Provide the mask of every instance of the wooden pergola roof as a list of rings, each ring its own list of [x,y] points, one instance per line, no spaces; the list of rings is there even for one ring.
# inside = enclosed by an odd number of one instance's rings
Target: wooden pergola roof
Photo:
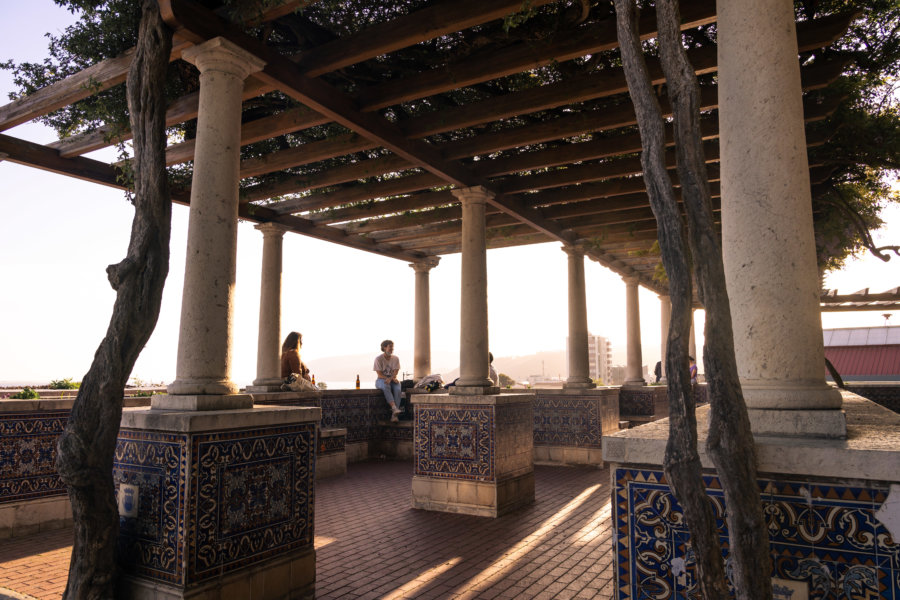
[[[598,69],[590,59],[617,47],[615,20],[602,3],[583,2],[579,19],[551,35],[499,42],[482,34],[502,28],[503,19],[524,9],[522,0],[422,0],[416,9],[350,32],[329,31],[330,42],[284,44],[299,18],[315,8],[315,0],[290,0],[253,18],[269,36],[269,45],[217,14],[185,0],[159,0],[165,19],[176,32],[171,60],[189,46],[221,35],[267,62],[265,68],[246,81],[242,145],[268,151],[242,159],[241,219],[278,222],[297,233],[408,261],[460,251],[460,208],[450,188],[481,185],[496,193],[487,210],[489,249],[553,241],[582,244],[589,257],[623,275],[637,275],[644,286],[665,290],[653,277],[659,260],[652,249],[657,228],[641,176],[640,143],[622,69],[613,63]],[[83,157],[87,153],[130,137],[103,128],[42,146],[0,134],[0,158],[120,188],[116,166]],[[124,81],[132,55],[128,51],[0,108],[0,131],[39,117]],[[703,126],[710,184],[717,212],[719,195],[717,90],[712,76],[702,81]],[[800,52],[829,46],[845,32],[854,15],[842,14],[801,21],[797,26]],[[823,89],[841,75],[843,62],[817,60],[801,68],[804,91]],[[689,32],[716,22],[715,0],[684,0],[681,4],[684,31]],[[197,118],[198,93],[174,100],[166,113],[169,126]],[[717,68],[714,45],[688,50],[698,75],[713,75]],[[824,120],[838,105],[808,93],[804,103],[807,123]],[[170,166],[192,160],[193,139],[170,145],[166,159]],[[562,15],[568,3],[548,0],[528,0],[527,10]],[[253,99],[266,95],[282,98],[282,108],[260,116]],[[644,39],[655,37],[655,13],[646,10],[639,28]],[[828,178],[830,169],[811,163],[810,175],[813,185]],[[443,41],[478,49],[466,54],[441,52]],[[810,147],[827,141],[821,126],[807,134]],[[647,59],[655,84],[664,83],[659,62]],[[173,191],[173,202],[189,203],[189,189]],[[327,124],[334,124],[328,135],[308,133]],[[403,71],[387,67],[408,64]]]
[[[869,287],[850,294],[839,294],[837,289],[824,290],[820,298],[821,310],[825,312],[892,310],[900,310],[900,286],[880,293],[870,293]]]

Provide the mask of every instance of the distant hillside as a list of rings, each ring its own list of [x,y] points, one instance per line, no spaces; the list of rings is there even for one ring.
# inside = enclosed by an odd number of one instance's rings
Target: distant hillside
[[[526,381],[530,375],[542,375],[565,378],[567,376],[566,353],[564,349],[554,351],[546,351],[524,356],[500,357],[495,357],[493,364],[496,370],[507,375],[520,382]],[[445,382],[451,381],[459,376],[458,367],[446,373],[441,372],[442,378]]]

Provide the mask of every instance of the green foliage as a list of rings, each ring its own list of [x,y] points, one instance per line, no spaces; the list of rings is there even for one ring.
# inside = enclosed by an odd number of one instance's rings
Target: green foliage
[[[23,390],[15,394],[10,395],[10,399],[39,399],[40,397],[39,393],[30,387],[25,386]]]
[[[501,387],[508,388],[516,384],[516,381],[511,377],[503,373],[498,374],[499,379],[499,383]]]
[[[76,382],[71,378],[65,378],[60,380],[52,380],[49,385],[49,389],[79,389],[82,382]]]

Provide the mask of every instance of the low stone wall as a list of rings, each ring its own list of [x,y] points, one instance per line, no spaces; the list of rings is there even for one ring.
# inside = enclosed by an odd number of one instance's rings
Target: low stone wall
[[[619,388],[599,388],[587,390],[537,389],[534,404],[534,459],[539,463],[576,464],[603,464],[601,448],[602,436],[617,431],[619,427]]]
[[[63,527],[71,524],[71,511],[66,488],[56,469],[57,441],[66,426],[75,397],[56,399],[14,400],[0,400],[0,539],[25,535],[44,530]],[[132,407],[149,406],[149,396],[124,399],[124,405]]]
[[[866,398],[897,413],[900,413],[900,382],[891,384],[885,383],[851,383],[847,384],[847,390]]]
[[[630,421],[633,425],[669,417],[669,406],[667,394],[667,385],[654,385],[639,387],[621,387],[619,394],[619,412],[621,420]],[[698,406],[707,403],[707,386],[704,382],[693,386],[695,402]]]

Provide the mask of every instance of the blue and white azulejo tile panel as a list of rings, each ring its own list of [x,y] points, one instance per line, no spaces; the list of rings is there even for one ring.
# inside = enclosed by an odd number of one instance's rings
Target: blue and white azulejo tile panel
[[[185,583],[183,553],[185,534],[185,493],[188,469],[187,464],[188,435],[184,434],[126,430],[120,430],[114,457],[113,476],[118,497],[122,484],[137,488],[136,506],[137,514],[132,518],[120,516],[120,529],[118,541],[117,559],[125,572],[179,585]]]
[[[888,489],[877,485],[852,486],[838,482],[759,479],[759,484],[769,533],[774,577],[806,583],[811,600],[900,600],[900,546],[874,515],[887,497]],[[615,549],[619,599],[657,598],[661,600],[695,598],[699,592],[690,540],[681,509],[661,470],[616,468],[613,507],[616,532]],[[716,476],[704,476],[708,493],[713,505],[727,567],[728,543],[723,492]]]
[[[484,481],[495,480],[494,457],[494,427],[495,415],[493,406],[453,406],[415,405],[414,439],[416,460],[415,474],[420,476],[443,477]]]
[[[54,411],[0,413],[0,503],[15,502],[40,498],[67,495],[66,487],[56,471],[56,444],[66,425],[70,414],[68,410]]]
[[[192,534],[188,539],[188,578],[193,582],[227,573],[273,557],[306,547],[312,548],[313,526],[316,423],[304,423],[280,427],[199,434],[192,438],[192,482],[188,508],[189,529]]]
[[[563,446],[597,448],[601,448],[601,429],[600,408],[601,398],[583,398],[560,396],[548,396],[538,395],[534,401],[534,445],[549,446]]]

